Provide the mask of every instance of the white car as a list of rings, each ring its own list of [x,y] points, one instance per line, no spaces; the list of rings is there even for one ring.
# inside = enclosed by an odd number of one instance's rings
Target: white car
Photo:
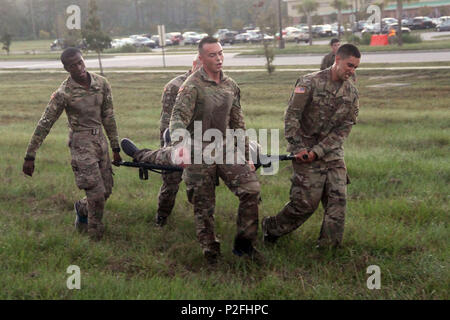
[[[192,44],[197,44],[199,40],[203,39],[202,38],[200,34],[196,32],[186,32],[184,33],[183,34],[184,43],[185,45],[189,44],[194,45]]]
[[[294,42],[298,43],[302,41],[304,41],[306,44],[309,40],[309,35],[299,30],[295,31],[289,31],[282,37],[288,42]]]

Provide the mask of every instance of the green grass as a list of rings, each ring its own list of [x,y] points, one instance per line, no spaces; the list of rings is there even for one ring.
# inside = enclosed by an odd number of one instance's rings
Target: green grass
[[[21,167],[27,144],[51,94],[64,78],[65,74],[13,74],[0,78],[0,204],[0,299],[448,299],[449,285],[449,202],[450,166],[448,159],[450,142],[450,114],[447,97],[450,87],[448,72],[444,71],[362,71],[357,74],[361,108],[359,120],[345,144],[347,165],[351,181],[348,191],[348,207],[343,247],[335,251],[319,251],[314,248],[324,211],[320,208],[301,228],[281,239],[275,247],[265,247],[259,238],[256,244],[268,259],[266,265],[260,266],[241,260],[231,254],[238,200],[222,183],[216,190],[216,230],[222,244],[223,259],[215,271],[211,271],[206,266],[196,239],[192,207],[187,201],[183,183],[173,213],[163,230],[153,226],[161,177],[152,173],[149,181],[139,181],[137,171],[131,168],[115,168],[115,187],[106,207],[104,221],[107,227],[104,240],[94,243],[73,231],[73,202],[84,195],[75,186],[67,143],[66,115],[60,118],[38,152],[34,178],[22,176]],[[160,97],[163,86],[176,74],[110,74],[120,137],[129,137],[141,147],[157,148],[159,142]],[[286,145],[283,135],[283,115],[293,84],[301,72],[277,72],[270,77],[264,72],[232,74],[241,87],[242,104],[248,128],[280,128],[280,153],[284,153]],[[276,214],[289,199],[291,166],[283,162],[277,176],[261,176],[263,201],[260,207],[260,217]],[[73,264],[81,267],[81,290],[66,289],[67,267]],[[381,290],[368,290],[366,268],[377,264],[381,269]],[[405,87],[372,88],[367,86],[387,82],[408,83]]]

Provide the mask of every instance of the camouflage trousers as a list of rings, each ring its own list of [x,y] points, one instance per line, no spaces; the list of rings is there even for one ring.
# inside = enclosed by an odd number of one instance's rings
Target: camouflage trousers
[[[303,224],[314,212],[318,207],[321,200],[324,210],[324,215],[319,238],[319,245],[328,245],[337,246],[342,242],[346,207],[346,198],[348,177],[344,161],[340,160],[326,162],[319,160],[308,164],[303,164],[293,161],[294,172],[291,179],[290,202],[275,216],[269,218],[266,222],[267,233],[276,236],[281,236],[291,232]]]
[[[159,190],[158,199],[158,206],[157,215],[160,217],[168,217],[171,213],[175,204],[177,194],[179,189],[179,185],[182,180],[182,172],[163,172],[163,174],[161,175],[163,183]],[[163,134],[166,128],[162,127],[160,131],[160,145],[162,149],[165,144]]]
[[[182,172],[164,172],[162,175],[163,184],[160,188],[158,196],[158,209],[157,214],[161,217],[167,217],[170,215],[173,208],[175,204],[176,196],[179,189],[179,185],[182,180]]]
[[[214,225],[215,195],[215,188],[219,177],[223,180],[226,185],[239,199],[239,204],[237,220],[237,239],[245,239],[252,242],[256,239],[258,226],[258,205],[260,198],[260,185],[255,172],[250,169],[248,165],[244,164],[238,164],[230,165],[224,164],[220,165],[192,164],[185,169],[183,173],[183,179],[186,183],[189,202],[194,205],[194,211],[197,237],[204,252],[220,253],[220,248],[219,241],[215,238]],[[135,159],[140,162],[148,162],[161,165],[173,165],[171,159],[172,147],[168,147],[157,150],[141,150],[135,155]]]
[[[193,204],[196,227],[196,234],[205,255],[208,253],[220,254],[220,246],[214,231],[215,189],[219,177],[223,180],[226,185],[239,199],[239,203],[237,219],[237,230],[236,239],[244,239],[252,242],[257,238],[258,220],[258,208],[260,192],[260,186],[255,172],[250,169],[248,165],[242,164],[226,165],[228,164],[218,165],[195,164],[186,168],[183,175],[187,188],[188,200]]]
[[[89,130],[70,133],[69,143],[72,159],[71,164],[75,177],[76,185],[85,191],[86,195],[83,199],[79,200],[79,215],[88,217],[88,233],[91,239],[99,240],[102,236],[104,231],[104,227],[102,220],[105,203],[112,191],[113,183],[112,169],[111,162],[108,150],[108,143],[101,129],[96,131]]]

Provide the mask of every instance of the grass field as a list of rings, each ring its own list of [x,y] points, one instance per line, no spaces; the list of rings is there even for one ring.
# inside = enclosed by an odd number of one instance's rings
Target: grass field
[[[153,227],[161,178],[153,173],[148,181],[139,181],[137,171],[131,168],[115,168],[115,186],[105,212],[106,235],[100,243],[93,243],[73,230],[73,202],[84,195],[75,185],[67,145],[66,115],[61,117],[39,150],[33,178],[25,177],[20,171],[27,144],[51,94],[64,78],[65,74],[12,74],[0,77],[0,268],[0,299],[389,299],[449,299],[449,254],[450,114],[448,93],[450,89],[448,70],[436,71],[364,71],[357,74],[361,108],[359,120],[345,144],[347,165],[351,181],[348,191],[348,207],[343,247],[335,251],[319,251],[315,248],[323,213],[321,208],[299,229],[282,239],[273,247],[265,247],[259,237],[256,245],[268,259],[263,267],[237,258],[231,252],[236,223],[237,199],[221,183],[216,192],[216,230],[222,244],[223,259],[216,270],[208,270],[196,239],[192,207],[187,201],[183,184],[173,213],[164,229]],[[120,137],[129,137],[141,147],[158,147],[159,100],[163,85],[176,74],[110,74]],[[280,128],[280,153],[284,153],[286,144],[283,137],[283,115],[293,84],[300,73],[280,72],[271,75],[253,72],[233,74],[234,79],[241,84],[242,104],[248,128]],[[289,163],[283,163],[277,176],[261,176],[263,201],[260,207],[260,217],[276,214],[288,200],[291,169]],[[381,270],[381,290],[368,290],[366,268],[377,264]],[[81,290],[67,290],[68,265],[78,265],[81,270]],[[370,87],[382,83],[397,83],[405,86]]]

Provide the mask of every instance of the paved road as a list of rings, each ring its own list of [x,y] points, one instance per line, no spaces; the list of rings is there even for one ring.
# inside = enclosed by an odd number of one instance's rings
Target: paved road
[[[426,41],[431,40],[439,40],[441,36],[445,36],[443,35],[450,37],[450,31],[443,31],[441,32],[427,32],[421,33],[421,36],[422,40]],[[442,38],[445,39],[449,39],[447,38]],[[435,38],[436,37],[438,38]]]
[[[411,62],[450,61],[450,49],[449,51],[423,52],[409,52],[367,53],[362,56],[362,62],[371,63],[388,63]],[[151,67],[163,67],[162,56],[154,55],[130,55],[128,56],[116,56],[112,58],[107,58],[102,60],[103,68],[128,68]],[[45,61],[34,60],[30,61],[0,61],[0,69],[8,69],[12,68],[27,69],[60,69],[61,65],[59,61]],[[278,56],[274,59],[274,64],[279,66],[288,65],[319,65],[323,55],[306,55]],[[225,66],[264,66],[266,62],[264,57],[248,56],[239,56],[235,53],[225,53]],[[166,56],[166,66],[190,66],[194,57],[193,52],[192,54],[172,55]],[[98,59],[87,59],[86,63],[89,68],[98,68]]]

